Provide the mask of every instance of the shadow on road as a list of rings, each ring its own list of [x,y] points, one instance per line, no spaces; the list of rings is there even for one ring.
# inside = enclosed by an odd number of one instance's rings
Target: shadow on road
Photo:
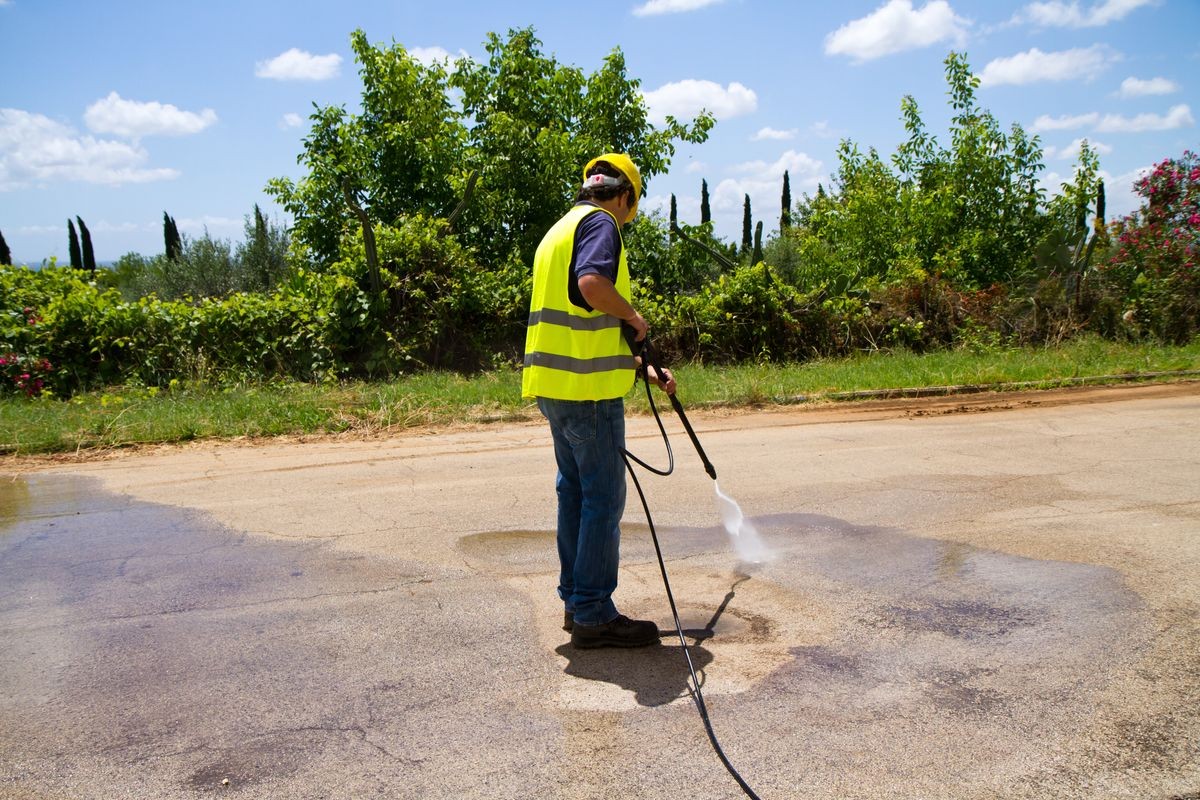
[[[608,682],[633,692],[639,705],[654,707],[666,704],[690,693],[689,673],[682,645],[665,643],[678,641],[678,634],[672,627],[661,631],[662,644],[645,648],[578,650],[568,643],[556,648],[556,652],[567,660],[566,674],[583,679]],[[690,641],[687,651],[702,688],[704,684],[704,668],[714,660],[713,654],[699,643],[715,637],[717,623],[735,596],[735,589],[751,576],[742,575],[733,584],[704,628],[683,628],[683,636]]]

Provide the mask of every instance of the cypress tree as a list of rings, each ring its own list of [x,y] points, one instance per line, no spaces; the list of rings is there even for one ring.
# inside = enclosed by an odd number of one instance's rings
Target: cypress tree
[[[791,206],[792,202],[791,198],[790,183],[788,171],[785,170],[783,178],[783,185],[781,199],[781,206],[780,229],[781,232],[790,227],[791,221]]]
[[[12,265],[12,259],[11,252],[1,232],[0,233],[0,265]]]
[[[711,213],[708,188],[706,180],[702,180],[701,206],[700,211],[700,221],[702,225],[711,221]]]
[[[80,216],[75,217],[79,225],[79,230],[82,242],[82,268],[94,274],[96,268],[96,264],[90,232]]]
[[[751,203],[748,193],[744,197],[743,224],[742,246],[741,253],[743,257],[750,255],[752,248],[752,226]]]
[[[76,229],[72,220],[68,219],[69,239],[69,257],[72,268],[79,269],[83,268],[79,238]]]
[[[764,260],[762,246],[762,241],[763,223],[761,220],[756,223],[755,228],[753,251],[752,263],[757,264]]]
[[[669,226],[671,241],[673,241],[675,237],[674,232],[678,225],[676,196],[672,193],[670,197]]]
[[[1098,183],[1096,206],[1096,213],[1094,221],[1094,227],[1095,235],[1103,240],[1106,236],[1107,232],[1105,219],[1106,213],[1105,187],[1102,178]]]
[[[182,252],[182,245],[180,236],[174,219],[164,211],[163,218],[165,254],[167,259],[170,261],[176,260]]]

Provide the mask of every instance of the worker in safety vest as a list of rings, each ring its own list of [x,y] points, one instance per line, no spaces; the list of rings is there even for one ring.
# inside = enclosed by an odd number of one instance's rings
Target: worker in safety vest
[[[608,153],[588,162],[575,206],[548,231],[536,251],[522,384],[522,396],[534,398],[550,425],[557,464],[557,545],[560,562],[559,595],[565,606],[564,625],[575,647],[640,646],[660,640],[655,622],[631,620],[618,612],[611,597],[617,586],[620,528],[626,495],[625,473],[621,452],[624,448],[624,396],[633,385],[638,364],[622,334],[622,323],[634,328],[638,342],[645,338],[649,326],[630,303],[630,278],[620,228],[634,218],[642,186],[639,171],[627,154]],[[648,379],[669,394],[676,390],[670,371],[648,369]]]

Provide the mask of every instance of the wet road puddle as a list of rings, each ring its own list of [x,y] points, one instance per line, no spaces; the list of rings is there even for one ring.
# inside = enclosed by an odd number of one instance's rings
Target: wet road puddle
[[[679,642],[639,651],[574,651],[558,627],[553,535],[542,530],[481,533],[459,539],[460,566],[363,557],[328,544],[257,539],[223,527],[201,514],[104,493],[93,480],[44,474],[0,481],[0,785],[81,798],[120,796],[134,774],[142,796],[187,796],[234,787],[258,798],[308,796],[323,786],[342,796],[371,796],[401,785],[413,796],[467,796],[477,778],[460,767],[469,754],[487,753],[497,796],[532,796],[557,779],[555,761],[530,763],[526,750],[553,752],[562,738],[561,713],[585,728],[601,709],[634,740],[669,729],[695,733]],[[867,742],[877,762],[901,764],[947,752],[975,764],[974,742],[1012,759],[1041,759],[1045,742],[1091,718],[1108,681],[1144,649],[1150,630],[1138,599],[1113,571],[1081,564],[1033,560],[821,516],[792,514],[751,519],[775,557],[764,565],[739,565],[722,528],[674,528],[659,532],[690,646],[710,702],[737,695],[736,707],[716,705],[735,742],[754,739],[763,759],[787,761],[797,744],[793,738],[735,727],[742,718],[767,731],[803,731],[803,747],[853,760]],[[623,537],[622,610],[655,618],[664,629],[670,620],[648,531],[631,525]]]
[[[1087,701],[1103,687],[1103,671],[1126,663],[1143,647],[1149,632],[1138,599],[1111,570],[1080,564],[1029,559],[887,529],[863,527],[818,515],[784,514],[752,519],[774,559],[761,565],[740,564],[722,527],[661,529],[660,538],[689,643],[697,646],[710,695],[773,690],[823,706],[827,698],[843,698],[823,710],[837,716],[856,708],[870,715],[924,713],[1017,715],[1019,709],[1067,708]],[[637,694],[638,705],[688,701],[686,689],[676,680],[669,690],[636,693],[638,668],[680,674],[682,659],[673,629],[662,640],[673,652],[637,656],[639,666],[630,666],[630,660],[573,653],[568,645],[558,651],[568,662],[565,673]],[[458,549],[480,569],[515,576],[556,569],[552,531],[502,531],[462,537]],[[669,628],[671,620],[648,531],[629,525],[622,537],[623,578],[615,598]],[[560,693],[560,703],[571,708],[612,708],[621,698],[593,685]],[[557,599],[533,598],[551,614]],[[553,573],[540,583],[553,587]]]
[[[521,726],[502,711],[479,723],[473,702],[447,674],[469,685],[487,686],[496,680],[497,667],[478,657],[486,625],[475,619],[478,604],[460,589],[464,573],[435,565],[363,556],[334,549],[329,543],[284,542],[247,536],[190,510],[139,502],[103,491],[95,480],[69,476],[0,476],[0,796],[9,788],[30,797],[171,797],[239,790],[252,797],[377,796],[388,787],[445,787],[448,780],[437,765],[444,740],[483,751]],[[490,650],[508,668],[535,675],[531,648],[515,640],[511,651]],[[498,586],[488,589],[489,602],[500,614],[520,616],[518,600]],[[460,632],[462,643],[429,636],[429,628]]]

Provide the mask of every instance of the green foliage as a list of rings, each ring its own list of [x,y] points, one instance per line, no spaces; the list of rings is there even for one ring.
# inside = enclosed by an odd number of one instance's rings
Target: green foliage
[[[7,243],[4,238],[2,233],[0,233],[0,265],[12,265],[12,259],[11,252]]]
[[[858,272],[881,283],[922,281],[926,275],[937,274],[968,290],[1014,279],[1030,272],[1033,248],[1050,224],[1036,176],[1042,167],[1039,142],[1016,125],[1006,135],[993,115],[976,104],[975,91],[979,84],[963,56],[952,52],[945,61],[951,109],[950,149],[943,148],[926,129],[915,101],[907,96],[900,105],[908,137],[887,164],[873,148],[863,154],[854,143],[844,140],[839,149],[839,168],[833,190],[801,201],[797,223],[785,234],[797,237],[802,263],[796,278],[810,284],[840,272]],[[1080,189],[1090,197],[1089,187]]]
[[[238,287],[240,291],[268,291],[285,279],[289,271],[287,257],[290,238],[285,228],[268,220],[256,204],[252,216],[247,216],[245,226],[245,237],[236,249],[234,258],[239,276]]]
[[[646,180],[666,170],[677,141],[703,142],[714,119],[706,114],[687,125],[671,119],[660,129],[648,123],[638,81],[627,76],[623,53],[615,49],[592,75],[544,55],[532,29],[510,30],[507,40],[490,33],[486,46],[489,57],[483,64],[462,58],[450,74],[441,64],[422,65],[397,43],[385,48],[369,45],[362,30],[351,35],[363,85],[361,114],[350,114],[340,107],[316,108],[299,162],[309,171],[297,184],[281,177],[267,187],[294,218],[293,234],[302,249],[322,269],[337,260],[342,237],[358,224],[348,207],[347,193],[359,199],[372,224],[395,225],[404,216],[446,217],[462,198],[473,174],[480,179],[455,232],[486,263],[503,263],[516,258],[528,263],[544,231],[565,211],[579,184],[581,167],[591,158],[610,149],[630,153]],[[450,100],[457,93],[461,107]]]
[[[665,223],[657,211],[645,215],[639,214],[638,218],[624,228],[622,232],[633,279],[651,293],[674,294],[695,292],[719,274],[718,266],[709,255],[698,249],[673,239],[669,222]],[[712,235],[711,226],[684,226],[676,226],[687,236],[713,246],[721,245]]]
[[[1200,237],[1200,156],[1188,149],[1180,158],[1165,159],[1134,186],[1144,202],[1138,210],[1115,223],[1113,233],[1116,240],[1110,260],[1102,270],[1106,283],[1127,303],[1122,320],[1134,331],[1177,342],[1185,342],[1200,331]]]
[[[656,344],[670,360],[689,358],[718,363],[730,363],[745,360],[790,360],[820,353],[838,352],[844,344],[843,322],[862,313],[864,308],[860,302],[843,298],[825,298],[822,293],[805,294],[779,279],[767,265],[761,264],[740,266],[708,283],[698,293],[678,295],[650,294],[643,289],[635,294],[635,304],[643,313],[653,330]]]

